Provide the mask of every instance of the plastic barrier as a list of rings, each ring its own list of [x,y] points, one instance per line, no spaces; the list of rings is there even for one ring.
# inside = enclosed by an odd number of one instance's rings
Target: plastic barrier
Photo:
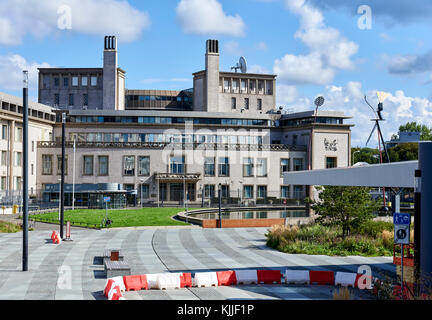
[[[311,271],[313,270],[309,271],[310,284],[327,285],[334,285],[334,272],[332,271]]]
[[[111,290],[114,285],[115,287],[115,281],[112,279],[108,279],[106,285],[105,284],[104,294],[107,298],[108,296],[108,295]]]
[[[125,285],[123,280],[123,276],[116,276],[118,277],[109,278],[112,279],[115,283],[115,284],[119,286],[121,291],[121,292],[125,292],[126,290]]]
[[[129,276],[123,276],[123,279],[126,291],[132,291],[130,290],[138,291],[142,289],[147,287],[147,284],[142,280],[145,280],[145,275],[131,275]]]
[[[295,284],[309,284],[310,282],[309,270],[286,270],[285,277],[285,282],[288,284],[292,283]]]
[[[280,271],[281,270],[257,270],[257,273],[258,283],[263,284],[280,284],[282,275]]]
[[[147,284],[147,288],[150,289],[158,289],[157,278],[159,274],[146,274]]]
[[[55,231],[54,230],[51,236],[51,238],[54,244],[59,244],[61,243],[61,239],[59,234]]]
[[[183,288],[188,287],[192,287],[192,278],[191,273],[182,273],[180,277],[180,287]]]
[[[170,274],[159,274],[157,278],[157,288],[162,290],[165,289],[176,289],[181,287],[181,281],[180,279],[182,275],[181,273],[174,273]]]
[[[121,291],[119,286],[113,286],[109,292],[108,295],[108,300],[119,300],[122,296]]]
[[[195,286],[200,287],[205,287],[218,286],[218,281],[216,272],[200,272],[195,274],[194,278]]]
[[[258,282],[257,271],[255,270],[236,270],[235,273],[237,281],[237,284],[257,284]]]
[[[219,271],[221,272],[217,272],[218,286],[226,286],[235,285],[237,284],[237,280],[236,276],[235,271]]]
[[[354,288],[355,287],[356,287],[358,276],[358,274],[356,273],[340,272],[336,272],[335,277],[334,284],[336,285],[340,285],[346,287],[350,286]]]

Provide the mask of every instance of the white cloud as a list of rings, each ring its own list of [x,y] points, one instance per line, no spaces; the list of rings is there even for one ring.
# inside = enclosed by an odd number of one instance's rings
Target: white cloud
[[[338,30],[325,25],[323,15],[319,10],[305,2],[305,0],[286,0],[286,5],[289,10],[300,18],[300,28],[295,34],[295,38],[299,39],[310,49],[310,53],[305,55],[298,55],[288,54],[281,58],[276,60],[274,66],[274,73],[278,74],[281,81],[286,84],[316,84],[320,85],[332,83],[337,70],[353,70],[355,65],[351,59],[358,52],[358,45],[352,41],[345,38]]]
[[[5,76],[0,76],[0,88],[4,88],[6,90],[16,91],[21,90],[23,83],[23,70],[28,70],[29,74],[29,90],[32,94],[37,93],[38,83],[38,68],[47,68],[52,67],[48,63],[44,63],[30,62],[23,57],[17,54],[12,54],[4,56],[0,56],[0,74]]]
[[[245,25],[242,18],[238,15],[232,16],[226,14],[223,9],[222,5],[216,0],[181,0],[176,8],[177,20],[185,33],[189,33],[203,35],[212,35],[221,34],[239,37],[245,35]]]
[[[267,45],[264,41],[262,41],[258,42],[255,46],[255,49],[261,51],[266,51],[268,50],[268,46]]]
[[[0,1],[0,44],[11,45],[21,44],[23,39],[28,33],[37,38],[45,37],[48,35],[66,31],[97,35],[118,35],[119,41],[127,42],[135,40],[140,36],[142,31],[150,26],[150,19],[148,13],[140,11],[131,6],[128,1],[110,0],[88,0],[84,1],[76,0],[52,0],[48,1],[30,0],[22,1],[20,0]],[[59,9],[66,7],[70,9],[70,15]],[[64,19],[69,20],[67,24],[71,29],[64,29]]]
[[[235,56],[244,54],[243,53],[243,49],[240,46],[238,42],[234,40],[233,40],[223,43],[224,54],[225,53],[229,55],[235,55]]]
[[[270,73],[268,69],[260,65],[256,64],[248,66],[247,71],[248,73],[261,74],[268,74]]]
[[[352,146],[365,146],[367,140],[374,124],[371,120],[375,115],[364,100],[365,94],[370,104],[376,109],[378,102],[376,94],[376,90],[363,91],[361,82],[349,82],[343,86],[327,85],[319,95],[324,96],[325,102],[321,109],[323,110],[342,111],[347,116],[353,117],[344,122],[356,125],[352,129]],[[413,121],[432,127],[432,101],[426,98],[407,96],[403,90],[397,90],[390,93],[389,97],[384,101],[384,109],[383,116],[385,120],[381,122],[384,139],[389,140],[393,134],[398,132],[399,126]],[[278,85],[277,92],[278,103],[283,105],[295,112],[310,110],[314,109],[313,101],[299,93],[298,89],[294,86]],[[378,142],[376,132],[369,142],[368,147],[378,147]]]

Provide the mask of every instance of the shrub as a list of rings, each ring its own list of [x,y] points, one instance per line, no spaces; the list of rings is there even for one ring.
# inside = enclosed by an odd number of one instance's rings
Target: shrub
[[[342,287],[335,291],[333,293],[333,300],[351,300],[351,293],[348,288],[344,287]]]
[[[354,233],[361,235],[368,236],[372,237],[376,239],[380,235],[381,235],[384,230],[391,231],[394,229],[393,223],[384,221],[375,221],[371,220],[363,223],[353,230]]]

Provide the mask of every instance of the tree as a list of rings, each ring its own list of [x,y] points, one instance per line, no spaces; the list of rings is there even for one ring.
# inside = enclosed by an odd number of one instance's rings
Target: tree
[[[370,191],[371,189],[367,187],[353,187],[331,186],[322,187],[321,185],[316,187],[319,193],[319,200],[306,199],[318,216],[316,221],[322,225],[327,226],[342,226],[342,237],[345,238],[352,230],[357,228],[369,220],[373,219],[373,212],[379,210],[379,203],[371,198]]]
[[[357,162],[365,162],[371,164],[375,164],[379,163],[379,153],[378,149],[367,148],[367,147],[363,148],[357,147],[353,147],[351,150],[351,154],[352,164],[354,164]]]
[[[401,143],[394,147],[388,149],[389,159],[390,157],[390,162],[409,161],[414,160],[418,160],[418,143]]]

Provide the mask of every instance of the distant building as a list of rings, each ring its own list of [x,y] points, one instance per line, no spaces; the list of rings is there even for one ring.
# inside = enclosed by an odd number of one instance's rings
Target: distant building
[[[397,146],[398,144],[405,143],[416,143],[420,142],[420,132],[399,132],[398,137],[398,139],[392,140],[386,142],[386,146],[387,148],[391,148]]]

